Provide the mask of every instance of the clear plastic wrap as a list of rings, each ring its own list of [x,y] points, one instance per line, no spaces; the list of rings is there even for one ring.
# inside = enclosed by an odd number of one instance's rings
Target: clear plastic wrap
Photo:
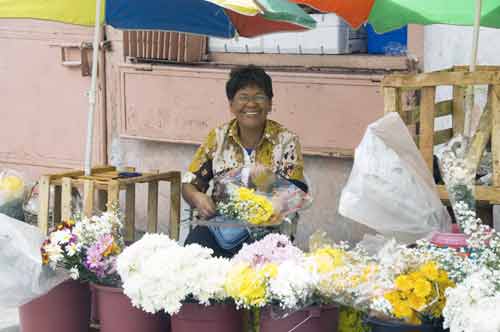
[[[312,202],[312,197],[290,181],[281,176],[274,173],[269,169],[260,165],[254,165],[233,170],[214,180],[215,186],[213,196],[217,206],[217,212],[227,220],[231,220],[238,226],[275,226],[280,225],[285,217],[302,209],[309,207]]]
[[[355,151],[355,160],[349,180],[344,188],[340,199],[339,210],[340,214],[355,221],[366,225],[381,234],[389,237],[393,236],[401,242],[410,243],[427,236],[434,231],[451,231],[451,219],[446,209],[441,202],[435,187],[433,178],[419,151],[413,141],[405,125],[397,113],[390,113],[374,123],[368,126],[362,141]]]
[[[17,307],[45,294],[54,287],[69,278],[66,272],[61,270],[52,271],[49,267],[42,265],[42,260],[40,252],[40,248],[45,238],[44,234],[37,228],[0,213],[0,307]]]

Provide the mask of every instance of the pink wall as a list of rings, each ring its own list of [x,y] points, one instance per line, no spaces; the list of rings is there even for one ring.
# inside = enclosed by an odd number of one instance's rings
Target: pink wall
[[[67,67],[61,63],[61,45],[80,45],[82,41],[92,41],[92,29],[50,22],[27,20],[11,20],[1,19],[0,24],[0,99],[0,168],[11,168],[23,171],[32,181],[44,173],[52,173],[65,168],[82,168],[83,162],[88,106],[85,94],[90,86],[90,77],[82,77],[80,67]],[[97,114],[95,154],[94,159],[96,163],[102,163],[105,159],[103,139],[105,131],[102,107],[99,107]],[[80,61],[80,51],[68,50],[68,60]]]

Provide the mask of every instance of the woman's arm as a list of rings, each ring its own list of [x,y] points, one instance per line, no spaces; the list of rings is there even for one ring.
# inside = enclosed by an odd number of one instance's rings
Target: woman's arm
[[[212,217],[215,213],[216,209],[215,205],[213,201],[209,196],[204,193],[199,191],[196,186],[190,183],[184,183],[182,186],[182,193],[183,197],[188,203],[191,207],[196,208],[199,212],[202,218],[208,218]]]

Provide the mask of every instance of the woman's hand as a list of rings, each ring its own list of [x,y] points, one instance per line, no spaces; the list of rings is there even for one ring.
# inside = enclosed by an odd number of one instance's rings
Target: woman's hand
[[[206,194],[201,192],[196,192],[198,193],[195,193],[192,201],[193,205],[193,207],[197,209],[199,213],[201,218],[206,219],[207,219],[215,215],[216,209],[215,203],[213,202],[212,198],[207,195]]]

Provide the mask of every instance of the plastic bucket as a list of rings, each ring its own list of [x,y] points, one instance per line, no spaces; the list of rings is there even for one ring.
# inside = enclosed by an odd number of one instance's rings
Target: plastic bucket
[[[92,291],[95,295],[95,303],[100,326],[100,332],[136,332],[140,331],[155,332],[166,332],[170,331],[169,316],[161,313],[155,314],[147,313],[132,306],[130,299],[124,294],[121,288],[110,287],[93,284],[91,286]]]
[[[338,317],[339,311],[337,306],[313,306],[295,312],[281,319],[276,319],[271,316],[271,307],[266,307],[261,310],[260,323],[260,332],[336,332],[338,327]]]
[[[438,332],[442,331],[442,329],[433,325],[429,324],[414,325],[397,322],[379,320],[375,318],[369,317],[365,319],[365,323],[370,326],[372,332]]]
[[[89,332],[90,310],[90,292],[88,284],[83,284],[73,280],[68,280],[59,285],[46,294],[30,302],[19,307],[20,329],[23,332],[66,332],[70,330],[73,332]]]
[[[185,303],[181,308],[178,314],[172,315],[171,322],[172,332],[239,332],[243,331],[243,312],[240,310],[236,310],[235,305],[225,304],[217,304],[206,306],[195,303]]]

